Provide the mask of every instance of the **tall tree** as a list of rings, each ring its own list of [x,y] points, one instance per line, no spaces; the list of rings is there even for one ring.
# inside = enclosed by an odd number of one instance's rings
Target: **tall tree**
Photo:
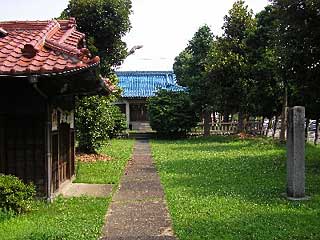
[[[306,117],[319,119],[320,99],[320,88],[318,83],[320,70],[320,44],[319,40],[320,34],[320,2],[317,0],[272,0],[279,22],[278,52],[281,58],[282,72],[286,80],[285,82],[288,96],[288,102],[290,106],[297,105],[302,105],[306,106]],[[284,134],[280,135],[283,139]]]
[[[207,57],[213,43],[214,37],[210,29],[206,24],[198,29],[194,36],[189,42],[188,46],[175,58],[175,62],[173,66],[177,79],[180,84],[189,88],[190,93],[192,100],[198,107],[200,113],[204,113],[204,135],[210,135],[211,111],[211,107],[212,103],[210,99],[209,82],[208,78],[206,76],[206,63]]]
[[[250,97],[250,104],[251,114],[255,116],[261,116],[271,118],[276,115],[279,115],[281,111],[281,104],[283,101],[284,83],[280,73],[281,69],[276,47],[277,39],[277,35],[278,21],[274,13],[274,8],[270,5],[256,15],[257,26],[254,32],[249,36],[247,41],[249,58],[250,70],[251,77],[253,82]]]
[[[232,8],[224,19],[225,21],[223,27],[224,33],[222,37],[217,39],[217,41],[210,53],[210,59],[207,64],[208,74],[211,81],[213,92],[212,94],[215,98],[216,102],[220,103],[223,111],[239,112],[239,131],[243,131],[243,121],[245,116],[249,110],[249,102],[248,98],[252,89],[252,83],[249,74],[249,61],[247,41],[248,37],[254,30],[256,26],[252,11],[248,10],[248,8],[242,0],[239,0],[234,3]]]
[[[279,47],[279,51],[284,68],[283,71],[285,72],[289,87],[289,105],[306,105],[307,115],[312,111],[308,106],[316,107],[315,103],[319,102],[320,92],[319,78],[320,74],[320,5],[320,1],[316,0],[273,0],[273,5],[276,10],[277,16],[279,20]]]
[[[61,13],[61,18],[71,17],[75,17],[77,22],[77,26],[80,31],[86,34],[88,41],[88,47],[92,54],[99,55],[101,59],[101,73],[104,75],[108,75],[111,71],[111,67],[119,65],[127,55],[126,43],[121,38],[130,30],[131,26],[129,18],[131,11],[131,0],[70,0],[68,7]]]

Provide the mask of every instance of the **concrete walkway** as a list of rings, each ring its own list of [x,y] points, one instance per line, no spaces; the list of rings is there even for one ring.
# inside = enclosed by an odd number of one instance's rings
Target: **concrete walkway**
[[[137,140],[135,146],[132,161],[129,162],[125,173],[121,180],[119,190],[114,196],[107,215],[106,225],[104,227],[102,240],[175,240],[171,226],[171,222],[164,198],[164,194],[162,186],[151,156],[150,146],[147,140]]]

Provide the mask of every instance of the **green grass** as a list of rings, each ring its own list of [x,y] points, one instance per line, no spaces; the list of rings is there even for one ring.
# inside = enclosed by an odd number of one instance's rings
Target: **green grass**
[[[267,239],[320,239],[320,148],[308,145],[306,151],[307,185],[307,193],[311,196],[311,200],[306,202],[290,202],[280,195],[285,192],[286,178],[285,163],[286,159],[285,146],[275,143],[268,139],[261,139],[241,140],[231,137],[211,137],[176,141],[152,141],[152,150],[165,191],[170,213],[173,220],[174,229],[180,240],[195,239]]]
[[[0,240],[92,240],[97,239],[101,234],[101,229],[104,223],[104,218],[112,197],[104,198],[94,198],[90,197],[72,198],[67,199],[59,197],[51,205],[41,201],[36,201],[31,212],[17,216],[13,216],[0,211]],[[113,140],[99,152],[107,154],[113,158],[111,162],[80,163],[78,166],[78,173],[77,182],[96,183],[113,183],[117,185],[127,162],[131,157],[134,140]]]
[[[127,162],[131,157],[133,149],[134,140],[130,139],[113,139],[105,146],[98,151],[101,153],[106,154],[112,157],[112,160],[107,162],[99,161],[92,163],[88,163],[78,162],[76,169],[76,180],[73,182],[82,183],[109,184],[118,184],[123,172]]]
[[[36,202],[34,206],[35,209],[29,213],[7,219],[4,218],[0,218],[0,240],[50,240],[96,240],[100,235],[102,226],[104,222],[104,217],[111,198],[88,198],[82,197],[80,198],[73,198],[67,199],[59,198],[51,204],[49,204],[42,202]]]

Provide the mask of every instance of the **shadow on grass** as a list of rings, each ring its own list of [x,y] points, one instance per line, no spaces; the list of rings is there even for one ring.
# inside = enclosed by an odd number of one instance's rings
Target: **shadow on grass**
[[[181,188],[184,192],[192,197],[202,196],[206,197],[225,196],[234,196],[255,203],[271,204],[287,201],[280,195],[286,191],[286,157],[285,146],[274,142],[269,139],[249,139],[243,140],[233,137],[212,137],[208,138],[174,141],[157,141],[156,144],[162,145],[166,145],[168,161],[158,161],[158,167],[166,183],[169,188]],[[320,170],[320,162],[318,161],[320,154],[320,148],[311,145],[307,145],[306,156],[307,169],[306,176],[307,184],[306,186],[307,194],[312,195],[320,194],[320,177],[318,173]]]
[[[232,137],[212,137],[208,138],[173,141],[153,141],[153,154],[157,162],[157,167],[161,176],[161,180],[164,185],[170,211],[173,217],[174,228],[181,239],[320,239],[320,178],[319,173],[320,167],[320,148],[307,144],[306,153],[306,166],[307,194],[312,196],[311,201],[303,202],[290,202],[280,195],[286,191],[286,156],[285,145],[276,143],[269,139],[240,139]]]
[[[241,139],[236,136],[211,136],[209,137],[194,138],[179,140],[158,140],[156,144],[163,145],[170,143],[173,144],[171,149],[179,151],[202,152],[221,152],[240,151],[246,149],[257,148],[269,150],[267,149],[271,147],[285,148],[285,144],[275,141],[269,138],[262,138],[264,137],[254,138]]]
[[[229,218],[217,218],[216,215],[199,217],[195,218],[191,216],[187,216],[183,223],[179,223],[176,229],[178,229],[177,234],[185,239],[218,240],[222,239],[247,240],[263,239],[267,240],[272,239],[288,239],[292,240],[311,239],[320,239],[320,232],[314,230],[313,226],[319,225],[318,220],[312,214],[306,213],[297,216],[296,213],[287,211],[270,211],[266,210],[265,212],[244,212],[236,216],[236,214]],[[299,218],[299,222],[297,222],[297,217]]]

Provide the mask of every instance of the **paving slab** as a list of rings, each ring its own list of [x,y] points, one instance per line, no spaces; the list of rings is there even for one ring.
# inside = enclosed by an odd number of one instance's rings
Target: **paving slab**
[[[145,199],[154,199],[156,198],[161,199],[164,197],[164,193],[159,180],[146,180],[142,181],[129,181],[122,185],[120,191],[114,197],[114,201],[141,201]]]
[[[113,185],[111,184],[95,184],[75,183],[71,183],[62,193],[62,195],[66,197],[78,197],[83,196],[102,197],[106,197],[110,195],[112,191]]]
[[[137,140],[134,149],[132,160],[128,164],[125,173],[122,178],[118,190],[115,194],[106,216],[106,223],[103,229],[101,240],[120,240],[124,239],[129,240],[176,240],[173,232],[169,213],[165,201],[164,192],[151,155],[150,144],[145,140]]]
[[[114,237],[102,238],[102,240],[175,240],[176,238],[172,236],[126,236],[124,237],[116,236]]]
[[[155,172],[144,172],[140,170],[132,170],[128,172],[122,177],[122,182],[135,181],[140,181],[153,180],[157,180],[159,177],[157,173]]]
[[[108,217],[109,221],[105,231],[109,232],[108,233],[107,239],[114,237],[123,237],[127,236],[134,237],[144,237],[151,236],[155,237],[164,236],[173,236],[171,225],[170,218],[166,213],[167,211],[165,203],[161,200],[156,201],[137,202],[119,203],[113,203],[112,210],[108,212]]]

